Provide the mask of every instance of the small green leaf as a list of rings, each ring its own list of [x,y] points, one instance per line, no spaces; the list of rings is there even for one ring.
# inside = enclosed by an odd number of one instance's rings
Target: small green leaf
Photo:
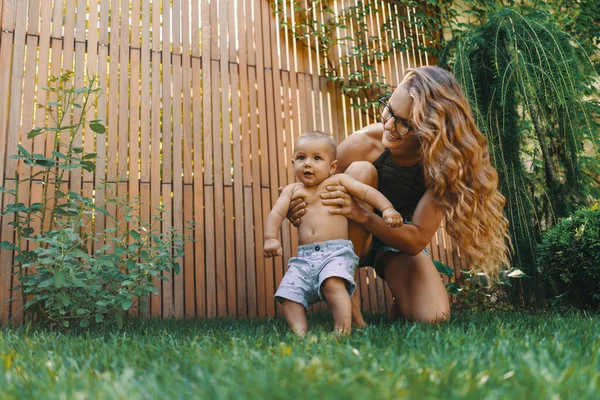
[[[92,123],[89,125],[91,130],[97,133],[98,133],[102,134],[106,132],[106,128],[100,123]]]
[[[451,278],[454,274],[454,272],[453,268],[442,262],[437,260],[434,260],[433,262],[438,272],[443,274]]]
[[[35,128],[28,132],[27,137],[29,139],[31,139],[43,133],[42,129],[40,128]]]
[[[139,241],[141,238],[140,234],[136,231],[134,230],[130,230],[129,234],[136,240]]]
[[[17,146],[20,152],[21,153],[27,157],[28,157],[32,156],[30,154],[23,146],[19,145]]]
[[[66,278],[66,275],[64,271],[57,271],[54,275],[54,285],[56,288],[60,288],[64,286]]]
[[[121,305],[123,310],[125,311],[132,307],[133,302],[132,298],[126,298],[122,303]]]
[[[90,323],[89,318],[85,318],[81,320],[79,325],[83,328],[88,327]]]
[[[67,159],[67,156],[64,154],[59,152],[53,151],[52,154],[56,157],[62,159]]]
[[[120,330],[123,326],[123,313],[119,312],[118,311],[115,315],[115,319],[118,327]]]

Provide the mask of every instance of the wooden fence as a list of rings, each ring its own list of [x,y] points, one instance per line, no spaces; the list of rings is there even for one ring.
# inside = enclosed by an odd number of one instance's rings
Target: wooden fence
[[[286,221],[282,229],[284,256],[265,260],[262,253],[264,219],[278,195],[277,187],[294,181],[289,161],[294,137],[307,130],[316,129],[332,133],[338,142],[372,120],[351,107],[352,101],[342,96],[338,87],[326,80],[319,70],[319,55],[296,43],[290,32],[282,28],[268,0],[21,0],[0,0],[0,186],[15,188],[15,172],[24,177],[30,176],[29,167],[7,158],[21,144],[30,152],[52,154],[43,134],[30,141],[25,136],[33,127],[47,125],[45,105],[50,95],[40,87],[47,84],[49,77],[72,69],[80,86],[86,73],[97,74],[104,94],[89,119],[97,118],[106,122],[107,135],[96,135],[88,129],[76,145],[98,154],[97,171],[70,174],[69,189],[95,199],[97,205],[108,206],[106,196],[126,194],[131,200],[139,195],[144,204],[140,215],[149,220],[159,205],[165,206],[163,232],[173,226],[195,237],[195,243],[187,242],[180,275],[168,276],[169,282],[156,281],[160,294],[151,297],[148,315],[167,317],[264,317],[278,313],[273,294],[284,273],[287,259],[295,253],[297,232]],[[396,37],[412,36],[415,47],[381,65],[378,74],[385,75],[391,84],[398,83],[406,67],[427,63],[427,56],[415,50],[422,36],[408,25],[396,26]],[[20,296],[13,288],[18,281],[11,271],[13,253],[5,250],[0,251],[0,320],[5,321],[14,315],[19,322]],[[370,268],[360,270],[359,292],[365,310],[385,311],[390,306],[391,294]],[[434,258],[460,268],[459,258],[449,238],[441,227],[429,247]],[[390,13],[399,12],[401,6],[377,1],[378,13],[367,18],[369,26],[378,27]],[[20,200],[26,204],[41,201],[41,184],[19,186]],[[0,220],[0,240],[14,240],[10,214]],[[90,229],[98,234],[112,223],[99,215]],[[336,11],[354,5],[355,0],[333,0]],[[285,12],[293,17],[293,8],[288,0],[284,2]],[[197,223],[193,232],[184,228],[187,220]],[[99,186],[104,181],[113,194]],[[0,199],[2,208],[9,198]]]

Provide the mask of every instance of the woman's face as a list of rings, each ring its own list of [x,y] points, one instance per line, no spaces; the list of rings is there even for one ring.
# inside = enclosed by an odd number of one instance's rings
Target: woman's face
[[[408,91],[409,84],[404,81],[397,88],[388,101],[388,107],[384,112],[382,116],[384,121],[384,131],[382,141],[384,147],[392,150],[401,150],[404,152],[414,151],[416,153],[420,147],[418,139],[414,134],[413,128],[402,123],[396,123],[396,118],[390,116],[392,114],[401,120],[410,121],[413,100]]]

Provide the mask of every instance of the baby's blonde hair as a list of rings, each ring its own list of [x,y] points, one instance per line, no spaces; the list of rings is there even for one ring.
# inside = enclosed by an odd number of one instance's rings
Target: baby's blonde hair
[[[297,138],[295,142],[295,147],[301,139],[312,140],[325,140],[328,142],[330,149],[330,155],[332,156],[332,160],[335,160],[337,156],[337,146],[335,140],[328,134],[324,132],[320,131],[310,131],[303,134]]]

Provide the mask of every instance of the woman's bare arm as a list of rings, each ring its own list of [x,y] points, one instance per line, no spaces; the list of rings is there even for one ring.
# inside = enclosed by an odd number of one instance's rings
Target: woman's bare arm
[[[357,199],[362,201],[374,208],[380,210],[383,214],[383,218],[387,225],[395,228],[401,226],[403,223],[403,217],[394,208],[392,204],[381,192],[370,186],[358,181],[349,175],[345,174],[335,174],[327,180],[328,185],[343,186],[345,187],[348,193]]]
[[[443,212],[436,204],[431,191],[427,190],[418,204],[410,224],[406,224],[399,228],[389,228],[381,217],[359,205],[346,191],[343,186],[333,188],[334,190],[324,194],[323,203],[329,205],[338,205],[329,210],[330,214],[343,215],[355,222],[360,224],[367,230],[385,243],[411,255],[416,255],[425,248],[437,230],[443,217]]]

